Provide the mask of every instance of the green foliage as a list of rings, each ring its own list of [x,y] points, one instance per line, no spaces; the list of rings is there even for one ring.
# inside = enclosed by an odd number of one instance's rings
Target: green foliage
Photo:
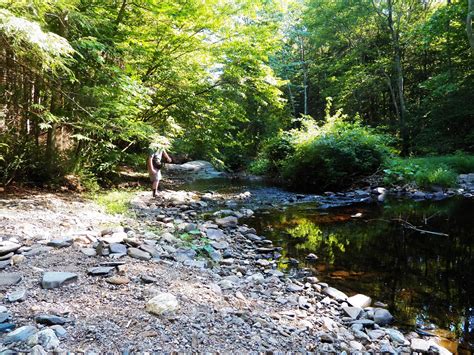
[[[268,175],[274,177],[278,177],[285,161],[290,155],[294,153],[295,149],[293,136],[288,132],[281,132],[278,136],[271,138],[264,143],[258,158],[250,165],[250,171],[255,174],[260,175]]]
[[[389,139],[369,128],[363,126],[356,120],[351,122],[339,109],[334,115],[330,115],[331,102],[329,100],[326,111],[326,122],[320,126],[310,118],[305,118],[299,121],[300,128],[292,130],[268,142],[262,151],[260,158],[255,166],[267,174],[282,179],[293,188],[320,191],[331,188],[347,187],[356,179],[364,177],[376,172],[384,161],[389,157],[390,152],[388,147]]]
[[[467,173],[474,171],[474,156],[460,153],[459,154],[446,156],[411,158],[403,159],[399,158],[388,161],[384,170],[384,182],[388,184],[400,185],[407,184],[415,184],[420,187],[429,188],[433,186],[450,187],[456,186],[458,174]]]

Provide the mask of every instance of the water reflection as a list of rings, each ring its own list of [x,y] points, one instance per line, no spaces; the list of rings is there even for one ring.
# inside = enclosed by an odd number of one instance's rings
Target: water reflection
[[[472,258],[474,243],[474,201],[465,199],[452,199],[439,202],[389,201],[382,205],[377,204],[333,209],[324,214],[312,205],[302,205],[281,210],[270,210],[271,213],[258,213],[246,222],[284,248],[282,252],[283,256],[298,258],[305,266],[313,269],[320,278],[348,293],[364,293],[376,300],[388,303],[392,312],[396,315],[399,324],[407,326],[422,326],[432,332],[433,325],[450,332],[442,335],[460,337],[463,348],[474,350],[474,302],[473,298],[474,284],[474,262]],[[421,229],[445,233],[450,236],[424,234],[404,227],[399,221],[406,221]],[[305,263],[305,256],[309,253],[315,253],[319,258],[315,264]]]

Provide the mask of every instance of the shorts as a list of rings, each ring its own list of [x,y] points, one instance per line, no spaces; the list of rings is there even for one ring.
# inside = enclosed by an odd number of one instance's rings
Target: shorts
[[[159,181],[158,182],[162,179],[161,169],[158,169],[156,173],[155,174],[151,173],[149,173],[150,178],[151,182]]]

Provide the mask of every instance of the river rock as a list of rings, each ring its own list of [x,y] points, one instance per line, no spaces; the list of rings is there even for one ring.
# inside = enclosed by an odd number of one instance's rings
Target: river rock
[[[77,274],[69,272],[46,272],[43,274],[42,283],[42,287],[45,289],[51,289],[59,287],[68,282],[73,282],[71,281],[77,280],[78,276]]]
[[[150,313],[157,315],[161,315],[165,312],[171,312],[175,311],[179,308],[179,304],[177,298],[173,294],[169,293],[159,293],[154,297],[147,302],[146,306],[146,310]]]
[[[147,252],[144,251],[137,248],[131,247],[132,248],[128,248],[128,255],[133,258],[139,259],[140,260],[144,260],[146,261],[151,259],[151,255]]]
[[[365,295],[361,294],[358,294],[347,298],[347,302],[352,306],[355,307],[364,308],[369,307],[372,301],[371,298]]]
[[[237,225],[238,221],[238,220],[236,217],[232,216],[226,216],[228,217],[214,219],[216,220],[214,221],[221,227],[225,228],[230,227],[234,227]]]
[[[8,294],[7,297],[8,301],[11,302],[23,301],[25,299],[26,295],[26,289],[22,288],[20,288]]]
[[[343,292],[331,287],[328,287],[323,289],[323,293],[337,300],[338,301],[346,301],[348,298],[348,296],[344,293]]]
[[[359,352],[363,351],[364,347],[362,344],[356,341],[353,340],[349,342],[349,346],[353,349]]]
[[[139,246],[139,250],[140,249],[148,253],[153,257],[159,257],[160,253],[155,246],[147,244],[143,244]]]
[[[35,326],[23,326],[13,331],[6,335],[2,342],[5,345],[13,343],[24,342],[33,335],[36,334],[37,330]]]
[[[85,255],[91,257],[96,256],[97,254],[95,249],[93,248],[81,248],[81,252]]]
[[[372,341],[377,340],[385,336],[385,332],[383,330],[379,329],[373,329],[375,330],[371,330],[367,331],[367,335],[369,336]]]
[[[48,354],[45,350],[41,345],[36,345],[32,347],[29,354],[32,355],[46,355]]]
[[[48,242],[47,245],[55,248],[63,248],[70,247],[73,243],[73,239],[71,238],[66,238],[62,239],[55,239]]]
[[[215,249],[219,250],[223,250],[229,248],[229,243],[225,241],[215,241],[211,243],[211,246]]]
[[[0,323],[4,323],[6,321],[11,317],[10,312],[9,314],[6,310],[1,312],[0,313]]]
[[[127,233],[123,232],[116,232],[112,234],[106,235],[101,238],[102,240],[103,241],[109,244],[112,244],[121,243],[128,237]]]
[[[109,247],[110,253],[119,254],[125,254],[127,253],[127,249],[126,245],[119,243],[112,243],[114,244],[110,244]]]
[[[11,261],[12,265],[18,265],[22,263],[26,260],[26,257],[23,255],[14,255],[11,257]]]
[[[363,312],[362,308],[356,307],[343,307],[343,311],[350,317],[355,320],[360,316],[361,312]]]
[[[114,270],[114,267],[108,266],[110,267],[104,266],[101,266],[97,267],[93,267],[88,269],[88,274],[94,276],[108,275],[109,274]]]
[[[62,325],[68,322],[69,320],[65,318],[59,316],[53,315],[47,315],[43,314],[45,315],[40,315],[35,318],[35,321],[40,324],[51,325]]]
[[[374,322],[381,326],[384,326],[391,323],[392,322],[394,318],[390,313],[388,310],[380,308],[379,308],[375,310],[374,315]]]
[[[59,346],[60,342],[54,331],[54,330],[48,328],[42,330],[38,332],[38,341],[40,345],[42,345],[45,350],[49,352],[54,350]]]
[[[180,248],[176,250],[175,255],[175,259],[179,262],[184,262],[188,260],[194,260],[197,254],[195,250],[192,249]]]
[[[256,264],[263,267],[267,267],[271,264],[268,260],[262,259],[260,259],[256,261]]]
[[[21,245],[10,241],[0,241],[0,255],[3,255],[8,254],[17,250],[21,247]]]
[[[0,256],[0,261],[2,261],[10,259],[14,254],[15,253],[11,252],[9,253],[8,253],[2,256]]]
[[[262,238],[252,233],[249,233],[245,235],[246,238],[252,241],[257,242],[261,241],[262,239]]]
[[[402,333],[399,331],[395,329],[386,329],[386,332],[390,337],[393,342],[396,342],[400,344],[404,344],[406,340]]]
[[[206,230],[206,237],[212,240],[219,240],[223,238],[224,236],[224,232],[222,231],[223,230],[210,228]]]
[[[22,278],[22,277],[20,273],[0,273],[0,286],[7,286],[14,285],[20,282]]]
[[[112,276],[114,277],[107,278],[105,281],[111,284],[118,285],[128,284],[130,281],[131,280],[126,277],[122,276]]]
[[[415,352],[428,352],[429,348],[430,348],[430,344],[428,341],[418,338],[415,338],[411,339],[411,350]]]
[[[11,330],[15,329],[15,324],[13,323],[0,323],[0,334],[3,333],[13,331]]]
[[[352,321],[351,324],[354,325],[359,324],[357,325],[362,325],[364,327],[374,327],[375,322],[373,320],[367,319],[357,319],[359,320]]]
[[[51,329],[55,332],[56,336],[60,339],[62,339],[66,338],[68,333],[67,332],[64,327],[63,327],[60,325],[52,325],[54,326],[50,326],[50,330]]]
[[[222,254],[218,251],[211,247],[208,251],[209,256],[211,259],[212,260],[216,262],[220,262],[223,261],[223,259]],[[233,263],[233,260],[231,260],[231,262],[229,265]],[[229,260],[230,259],[226,259],[224,260]]]
[[[9,260],[2,260],[4,261],[0,261],[0,270],[2,270],[9,266],[11,266],[11,261]]]

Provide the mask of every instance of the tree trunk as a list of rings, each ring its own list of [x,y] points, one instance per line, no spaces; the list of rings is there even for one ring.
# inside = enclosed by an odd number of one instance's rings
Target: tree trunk
[[[407,113],[404,95],[404,82],[402,62],[402,55],[399,38],[399,29],[395,27],[393,19],[393,5],[392,0],[387,0],[388,8],[388,14],[387,18],[391,36],[394,53],[394,63],[396,78],[398,99],[399,103],[399,126],[402,143],[402,155],[406,156],[408,154],[409,146],[409,140],[406,122]]]
[[[468,0],[468,11],[466,21],[466,30],[471,50],[472,55],[474,55],[474,39],[473,28],[474,4],[474,0]]]
[[[305,59],[305,50],[304,45],[303,38],[304,37],[300,36],[300,55],[302,64],[303,74],[303,79],[304,99],[304,115],[308,115],[308,93],[307,88],[308,90],[307,79],[307,68]]]

